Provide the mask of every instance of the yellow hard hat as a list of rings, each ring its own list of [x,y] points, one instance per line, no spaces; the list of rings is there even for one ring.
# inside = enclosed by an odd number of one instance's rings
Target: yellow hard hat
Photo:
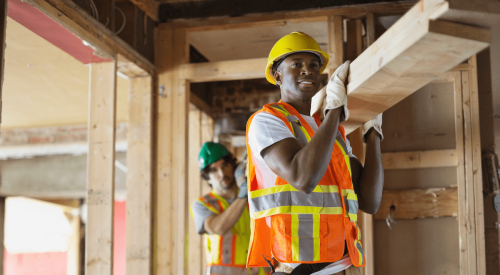
[[[272,71],[273,63],[278,60],[285,57],[290,54],[298,52],[310,52],[316,54],[321,58],[322,62],[321,73],[325,70],[329,60],[329,55],[321,50],[317,42],[310,36],[304,33],[300,32],[293,32],[281,38],[273,47],[269,55],[267,64],[266,69],[266,79],[272,84],[276,84]]]

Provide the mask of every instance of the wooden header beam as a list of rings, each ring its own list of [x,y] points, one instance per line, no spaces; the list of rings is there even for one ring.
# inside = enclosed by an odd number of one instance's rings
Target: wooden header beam
[[[400,169],[423,168],[446,167],[456,167],[458,163],[456,152],[453,148],[449,150],[442,150],[420,151],[405,152],[389,153],[383,153],[382,156],[383,165],[385,170]]]
[[[77,36],[90,44],[96,48],[97,52],[109,58],[116,60],[118,54],[121,54],[124,58],[151,75],[154,75],[156,67],[110,30],[84,11],[73,2],[69,1],[55,0],[25,0],[29,3],[57,22]],[[128,73],[122,72],[126,75]]]

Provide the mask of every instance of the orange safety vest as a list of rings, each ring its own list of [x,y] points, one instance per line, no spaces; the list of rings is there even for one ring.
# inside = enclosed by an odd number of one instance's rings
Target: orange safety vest
[[[354,266],[360,267],[365,265],[362,246],[360,242],[360,233],[357,224],[358,201],[352,185],[350,163],[345,142],[345,133],[343,127],[339,126],[339,131],[327,171],[312,193],[308,194],[300,192],[283,179],[278,176],[275,182],[264,182],[260,172],[253,164],[253,156],[261,152],[252,152],[248,144],[248,131],[255,114],[265,111],[281,119],[299,141],[305,146],[314,135],[313,130],[296,110],[289,105],[280,101],[279,103],[267,104],[250,118],[247,124],[247,150],[249,154],[248,163],[249,202],[252,233],[247,262],[247,266],[267,266],[264,257],[268,259],[273,257],[280,262],[287,263],[310,263],[335,262],[343,256],[346,242],[349,255]],[[321,122],[317,114],[315,120],[319,127]]]
[[[229,232],[224,235],[204,234],[204,243],[207,260],[207,269],[205,274],[216,275],[266,275],[262,268],[252,270],[246,267],[246,262],[248,250],[248,245],[250,238],[250,221],[249,212],[247,206],[238,221]],[[223,198],[212,191],[208,195],[196,199],[204,206],[215,214],[219,214],[229,207],[229,203]]]

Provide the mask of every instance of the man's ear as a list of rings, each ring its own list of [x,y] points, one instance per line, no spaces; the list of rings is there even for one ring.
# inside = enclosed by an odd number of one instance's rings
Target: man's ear
[[[277,85],[281,86],[282,82],[282,73],[280,71],[276,71],[274,74],[275,81]]]

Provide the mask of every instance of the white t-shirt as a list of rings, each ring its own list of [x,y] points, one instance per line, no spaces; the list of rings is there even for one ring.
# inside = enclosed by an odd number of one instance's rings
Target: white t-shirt
[[[295,138],[293,134],[281,119],[267,112],[260,112],[254,116],[248,132],[248,140],[249,146],[252,152],[252,160],[259,173],[256,175],[259,183],[266,183],[272,185],[275,183],[277,176],[269,167],[261,155],[262,150],[286,138]],[[322,270],[315,273],[313,275],[332,274],[345,270],[353,264],[347,254],[346,257],[344,257],[338,261],[329,265]],[[306,121],[315,133],[319,129],[313,117],[301,114],[305,121]],[[355,157],[352,153],[352,149],[348,140],[346,138],[346,145],[348,153],[350,157]],[[266,217],[266,221],[269,227],[270,225],[270,221],[269,217]],[[294,268],[300,264],[286,264]],[[264,186],[266,188],[272,186]]]

